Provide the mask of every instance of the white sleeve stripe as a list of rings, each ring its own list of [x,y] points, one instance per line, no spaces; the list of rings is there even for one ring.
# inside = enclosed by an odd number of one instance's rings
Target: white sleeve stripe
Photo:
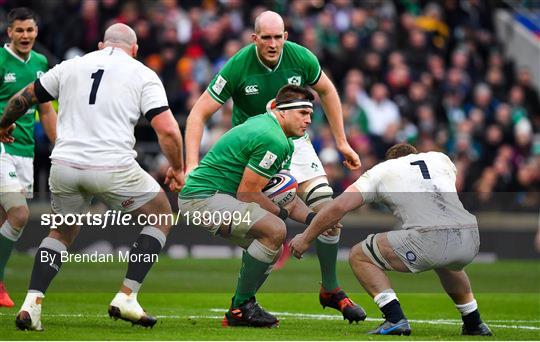
[[[213,99],[220,103],[220,104],[224,104],[226,102],[222,100],[215,94],[214,94],[213,90],[209,87],[208,86],[207,90]]]
[[[270,175],[260,170],[254,166],[248,163],[247,167],[254,171],[255,172],[268,178],[270,178],[273,176],[271,175]]]

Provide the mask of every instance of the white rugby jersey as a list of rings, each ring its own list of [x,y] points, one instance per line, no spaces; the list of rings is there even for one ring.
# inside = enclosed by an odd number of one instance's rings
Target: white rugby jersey
[[[445,154],[438,152],[428,152],[426,153],[413,154],[395,159],[388,160],[377,165],[363,174],[354,184],[361,193],[365,202],[377,202],[385,204],[402,223],[403,229],[428,227],[455,228],[477,225],[476,218],[465,209],[460,201],[455,187],[456,175],[456,169],[453,163]]]
[[[142,114],[149,118],[167,109],[168,103],[163,85],[156,73],[118,48],[108,47],[61,63],[43,75],[39,80],[43,88],[53,97],[59,100],[59,108],[57,126],[57,140],[51,155],[53,161],[68,163],[85,168],[100,168],[113,169],[125,167],[133,164],[136,153],[133,149],[135,142],[134,127]]]

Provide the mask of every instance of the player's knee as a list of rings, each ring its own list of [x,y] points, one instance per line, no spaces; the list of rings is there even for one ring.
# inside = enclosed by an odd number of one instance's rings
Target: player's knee
[[[50,237],[59,241],[65,245],[66,247],[70,247],[78,234],[78,229],[71,227],[70,227],[63,226],[56,229],[51,230],[49,233],[48,237]]]
[[[306,205],[312,209],[318,209],[324,205],[332,200],[333,191],[325,177],[320,177],[307,182],[310,182],[300,194],[301,198],[306,204]]]
[[[29,215],[29,211],[28,207],[24,205],[25,206],[21,206],[13,207],[7,211],[7,219],[10,224],[12,227],[16,227],[21,229],[25,227],[28,221]]]
[[[275,238],[275,242],[280,245],[284,242],[287,234],[286,227],[285,223],[283,221],[279,220],[278,224],[276,224],[274,234]]]
[[[271,241],[272,244],[278,248],[282,245],[286,237],[286,227],[285,222],[275,216],[273,217],[269,215],[268,220],[266,223],[267,227],[265,231],[266,238]]]
[[[349,262],[351,265],[359,261],[366,261],[366,257],[362,250],[361,243],[354,245],[351,249],[349,253]]]

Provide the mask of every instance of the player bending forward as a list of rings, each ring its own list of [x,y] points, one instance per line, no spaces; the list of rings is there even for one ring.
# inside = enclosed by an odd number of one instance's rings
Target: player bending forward
[[[270,273],[274,264],[279,256],[281,247],[286,235],[285,219],[289,216],[296,221],[308,223],[314,215],[297,196],[286,208],[280,208],[261,192],[271,177],[283,169],[288,169],[294,147],[290,138],[303,136],[311,120],[313,95],[306,89],[293,85],[286,85],[280,89],[275,99],[276,107],[267,113],[252,117],[224,134],[206,155],[201,162],[189,175],[184,188],[179,196],[179,207],[183,212],[200,213],[208,212],[214,215],[241,217],[228,223],[209,222],[202,226],[215,236],[220,236],[245,249],[242,259],[242,265],[235,294],[230,307],[223,320],[225,326],[275,327],[279,322],[277,318],[260,307],[255,299],[255,295]]]
[[[418,153],[414,147],[408,144],[397,144],[386,152],[386,161],[377,165],[365,173],[339,196],[317,214],[307,229],[292,240],[290,244],[293,254],[299,258],[317,236],[340,220],[346,213],[370,202],[384,203],[402,223],[403,230],[372,234],[351,249],[349,261],[354,274],[384,314],[385,321],[369,334],[392,335],[410,335],[411,329],[389,280],[384,271],[393,271],[417,273],[433,269],[439,276],[442,286],[455,303],[463,319],[462,335],[492,335],[488,326],[482,322],[469,280],[463,268],[477,255],[479,247],[479,234],[476,218],[463,208],[455,188],[456,168],[446,155],[438,152]]]

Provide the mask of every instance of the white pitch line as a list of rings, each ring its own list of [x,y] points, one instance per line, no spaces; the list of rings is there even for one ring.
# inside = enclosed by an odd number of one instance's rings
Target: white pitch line
[[[271,312],[276,315],[300,319],[336,320],[342,320],[342,316],[336,315],[314,314],[306,314],[286,312]],[[534,330],[540,330],[540,327],[531,326],[513,325],[493,324],[490,322],[512,323],[516,322],[531,323],[536,323],[540,320],[496,320],[490,321],[488,320],[485,322],[490,323],[490,327],[511,329]],[[157,315],[157,318],[176,319],[220,319],[224,316],[200,315]],[[436,320],[409,320],[409,322],[414,323],[437,325],[437,324],[450,325],[460,325],[463,323],[459,320],[449,319],[443,320],[440,319]],[[76,314],[43,314],[44,317],[58,317],[97,318],[108,318],[108,315]],[[226,312],[226,309],[212,308],[210,312]],[[0,312],[0,316],[12,316],[13,314]],[[371,318],[367,318],[366,321],[380,321],[380,319]]]
[[[308,314],[285,312],[276,312],[272,311],[272,315],[273,314],[280,316],[293,317],[299,319],[339,320],[343,320],[342,316],[336,315],[312,314]],[[439,324],[450,325],[459,325],[463,324],[461,320],[446,319],[440,320],[414,320],[409,319],[408,321],[412,323],[429,324],[435,325]],[[540,327],[530,326],[512,325],[490,324],[491,327],[506,328],[513,329],[536,330],[540,330]],[[214,308],[209,311],[216,312],[223,312],[224,309]],[[381,321],[381,319],[370,318],[366,318],[366,321]],[[497,320],[500,322],[510,323],[514,323],[514,321]],[[536,320],[534,321],[522,321],[529,323],[534,323],[538,321]],[[489,323],[491,321],[485,321]]]

